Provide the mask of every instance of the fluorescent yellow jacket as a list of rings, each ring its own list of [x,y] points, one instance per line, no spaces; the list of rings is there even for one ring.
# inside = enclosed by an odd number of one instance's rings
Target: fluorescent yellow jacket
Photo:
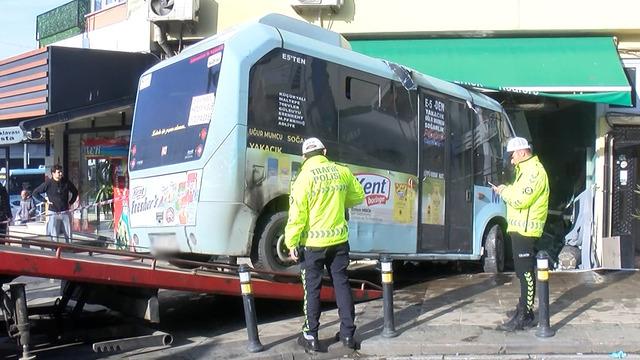
[[[285,243],[287,248],[291,249],[301,245],[313,247],[326,247],[346,242],[348,238],[348,229],[345,217],[345,208],[351,207],[361,203],[364,198],[364,191],[361,185],[348,168],[334,163],[321,155],[316,155],[306,160],[303,164],[299,174],[291,187],[290,206],[287,224],[285,228]]]
[[[536,155],[532,157],[519,163],[515,167],[515,182],[511,185],[506,186],[501,192],[500,195],[507,205],[507,210],[508,232],[516,232],[524,236],[539,237],[542,235],[548,212],[549,187],[547,174],[543,166]]]

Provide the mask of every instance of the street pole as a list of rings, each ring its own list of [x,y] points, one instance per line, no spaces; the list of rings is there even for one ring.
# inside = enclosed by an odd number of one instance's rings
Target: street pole
[[[250,268],[245,264],[241,264],[238,270],[243,301],[246,325],[248,337],[248,344],[247,348],[249,352],[255,353],[263,350],[263,346],[260,341],[258,333],[255,307],[254,300],[252,293]]]
[[[386,338],[391,338],[398,335],[395,329],[393,298],[393,278],[392,259],[387,255],[383,254],[380,260],[381,265],[381,269],[383,292],[383,310],[384,318],[382,336]]]
[[[549,263],[548,254],[544,251],[539,251],[536,257],[537,269],[537,287],[539,307],[539,317],[538,326],[535,335],[538,337],[552,337],[555,335],[555,331],[550,326],[549,297]]]

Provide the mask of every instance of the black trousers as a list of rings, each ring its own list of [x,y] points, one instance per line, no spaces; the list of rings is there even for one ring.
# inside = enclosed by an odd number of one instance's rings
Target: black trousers
[[[519,301],[519,305],[524,309],[533,310],[535,294],[535,276],[534,272],[535,266],[535,246],[537,237],[532,237],[524,236],[518,233],[512,232],[508,234],[510,235],[512,242],[513,258],[515,271],[520,283],[520,289],[521,293]]]
[[[8,224],[6,223],[0,223],[0,240],[4,240],[5,237],[8,233]],[[0,244],[4,245],[5,243],[4,241],[0,241]],[[7,219],[3,220],[6,221],[6,220]]]
[[[302,331],[307,335],[318,337],[319,320],[321,311],[320,304],[320,291],[325,266],[329,272],[334,288],[340,321],[340,334],[342,338],[355,335],[355,309],[347,272],[349,261],[349,244],[344,243],[324,248],[315,248],[305,247],[301,267],[301,275],[304,288],[304,304],[305,320]]]

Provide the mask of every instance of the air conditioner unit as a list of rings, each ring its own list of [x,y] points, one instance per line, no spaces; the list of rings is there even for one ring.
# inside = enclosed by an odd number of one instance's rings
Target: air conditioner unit
[[[633,59],[626,59],[622,61],[624,69],[632,89],[631,93],[632,101],[632,107],[609,105],[606,114],[606,119],[610,126],[619,125],[640,125],[640,98],[639,94],[640,86],[640,61]]]
[[[148,5],[148,20],[153,22],[166,21],[197,21],[198,19],[199,0],[146,0]]]
[[[337,12],[344,2],[344,0],[291,0],[290,5],[298,12],[303,11],[307,9],[321,9],[325,8],[330,9],[335,12]]]

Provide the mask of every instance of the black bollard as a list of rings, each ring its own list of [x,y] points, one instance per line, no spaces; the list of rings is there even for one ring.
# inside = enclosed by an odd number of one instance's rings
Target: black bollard
[[[262,351],[264,348],[259,339],[257,326],[255,306],[252,293],[250,269],[247,265],[241,264],[238,270],[243,301],[246,325],[248,337],[248,345],[247,347],[248,351],[253,353]]]
[[[538,326],[535,335],[538,337],[552,337],[555,335],[555,331],[550,326],[549,297],[549,261],[548,254],[544,251],[539,251],[536,257],[537,267],[537,286],[539,309],[539,315]]]
[[[30,340],[30,326],[28,318],[27,304],[26,300],[25,285],[24,283],[9,283],[9,293],[10,291],[12,301],[15,307],[15,318],[16,326],[19,332],[19,343],[22,349],[22,357],[18,360],[27,360],[34,359],[36,356],[31,355],[29,350]]]
[[[390,257],[386,255],[382,255],[380,260],[381,266],[383,293],[383,303],[384,325],[382,333],[382,336],[386,338],[391,338],[398,335],[395,329],[393,298],[393,276],[392,261]]]

